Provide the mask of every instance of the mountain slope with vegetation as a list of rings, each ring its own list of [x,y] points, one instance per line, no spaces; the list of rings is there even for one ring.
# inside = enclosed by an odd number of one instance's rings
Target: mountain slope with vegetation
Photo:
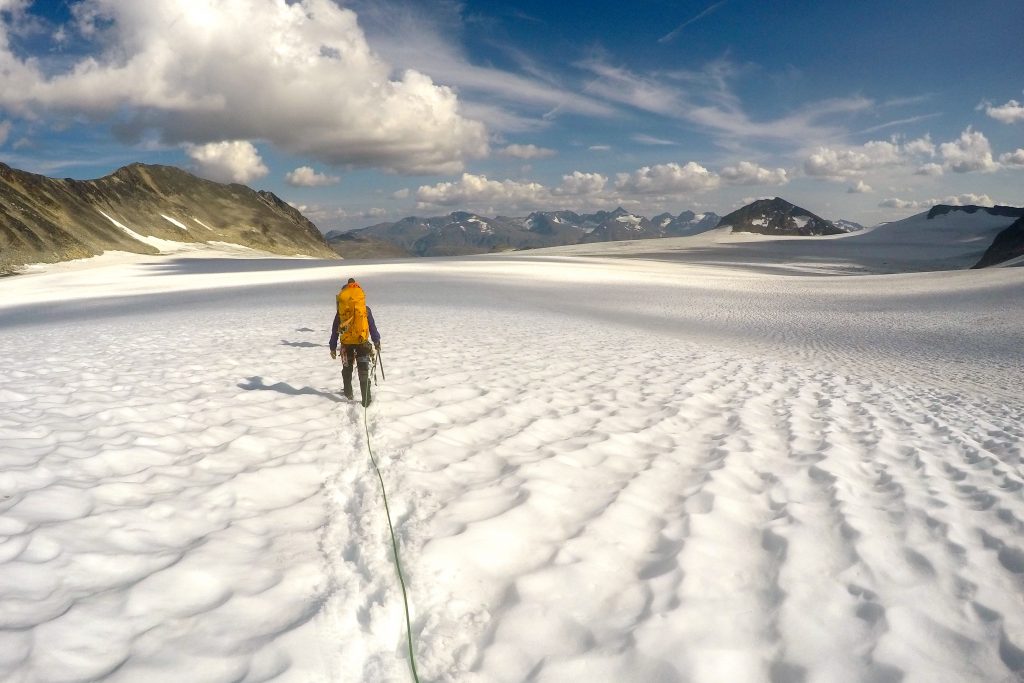
[[[335,257],[317,227],[297,210],[272,193],[254,190],[241,184],[222,184],[200,178],[178,168],[169,166],[132,164],[96,180],[55,179],[18,170],[0,163],[0,272],[12,272],[27,263],[50,263],[97,255],[109,249],[155,255],[170,244],[224,242],[277,254]]]

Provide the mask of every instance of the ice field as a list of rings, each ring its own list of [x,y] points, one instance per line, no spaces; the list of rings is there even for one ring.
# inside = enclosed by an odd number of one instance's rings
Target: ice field
[[[403,612],[379,486],[368,457],[362,407],[341,397],[340,366],[327,351],[334,294],[347,276],[361,281],[383,338],[384,379],[368,412],[370,441],[386,482],[409,590],[417,666],[422,681],[478,682],[1007,682],[1024,677],[1024,268],[843,276],[808,266],[796,276],[742,265],[528,254],[374,263],[145,256],[85,267],[55,267],[0,282],[0,681],[125,682],[410,681]]]

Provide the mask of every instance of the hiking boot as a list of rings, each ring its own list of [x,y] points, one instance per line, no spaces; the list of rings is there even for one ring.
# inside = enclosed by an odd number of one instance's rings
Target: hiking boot
[[[354,400],[354,394],[353,389],[349,387],[349,388],[344,388],[343,393],[346,398],[350,400]]]

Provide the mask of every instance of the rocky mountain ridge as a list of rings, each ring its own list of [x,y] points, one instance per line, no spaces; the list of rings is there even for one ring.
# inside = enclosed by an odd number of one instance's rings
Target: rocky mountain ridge
[[[1000,216],[1015,220],[997,234],[992,242],[978,261],[972,268],[984,268],[1006,262],[1024,255],[1024,208],[997,205],[992,207],[966,206],[961,207],[942,205],[938,205],[929,210],[928,219],[958,211],[970,214],[980,211],[987,213],[992,216]]]
[[[256,191],[243,185],[215,183],[172,166],[130,164],[103,178],[91,180],[56,179],[22,171],[0,163],[0,273],[16,272],[20,266],[30,263],[49,263],[97,255],[109,249],[155,255],[168,243],[199,243],[224,242],[278,254],[337,258],[317,227],[294,208],[270,192]]]

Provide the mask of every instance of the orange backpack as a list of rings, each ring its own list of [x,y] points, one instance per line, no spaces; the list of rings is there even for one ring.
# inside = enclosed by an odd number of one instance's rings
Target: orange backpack
[[[339,320],[340,343],[345,344],[361,344],[369,341],[369,325],[365,302],[365,293],[357,283],[349,283],[337,294],[337,305]]]

